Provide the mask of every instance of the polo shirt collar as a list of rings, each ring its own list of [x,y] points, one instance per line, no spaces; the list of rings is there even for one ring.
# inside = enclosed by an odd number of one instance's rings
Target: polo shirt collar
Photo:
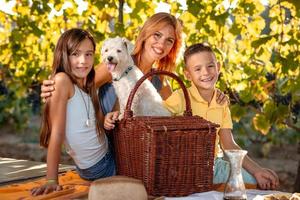
[[[193,82],[191,82],[191,87],[189,88],[190,92],[190,94],[194,100],[195,99],[198,102],[206,104],[208,104],[208,102],[204,100],[200,94],[199,93],[197,88]],[[212,99],[212,100],[210,104],[210,106],[216,106],[220,105],[216,103],[216,88]]]

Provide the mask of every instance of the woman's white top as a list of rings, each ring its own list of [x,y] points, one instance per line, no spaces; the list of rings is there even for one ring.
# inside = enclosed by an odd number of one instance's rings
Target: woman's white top
[[[64,144],[67,152],[73,159],[77,166],[81,169],[85,169],[90,167],[94,165],[104,157],[108,150],[108,142],[106,136],[102,137],[102,141],[100,141],[96,131],[95,114],[94,108],[91,100],[90,96],[79,88],[74,84],[75,91],[73,96],[69,99],[67,104],[66,123],[66,133],[65,140]],[[89,106],[89,118],[91,122],[89,126],[86,125],[87,115],[87,109]]]

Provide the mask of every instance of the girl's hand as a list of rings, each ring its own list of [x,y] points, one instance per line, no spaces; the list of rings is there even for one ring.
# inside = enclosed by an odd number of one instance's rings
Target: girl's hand
[[[40,95],[44,103],[45,101],[46,103],[47,98],[51,96],[52,92],[55,90],[54,85],[55,81],[54,83],[54,80],[44,80],[42,85],[41,88],[41,93]]]
[[[229,97],[223,93],[223,92],[218,89],[215,91],[217,91],[216,98],[216,102],[221,105],[224,105],[226,102],[229,106],[230,102]]]
[[[279,184],[279,179],[276,173],[273,171],[269,169],[265,168],[260,168],[262,169],[258,171],[253,174],[257,181],[258,185],[260,189],[268,190],[270,189],[274,190],[274,189],[278,188]]]
[[[107,130],[111,130],[115,127],[115,123],[118,119],[119,115],[119,111],[114,111],[116,112],[111,112],[105,115],[104,124],[104,128]]]
[[[46,194],[50,193],[54,191],[58,191],[62,190],[62,186],[61,186],[56,183],[52,183],[50,184],[48,183],[40,187],[38,187],[31,189],[31,195],[34,196],[45,194]]]

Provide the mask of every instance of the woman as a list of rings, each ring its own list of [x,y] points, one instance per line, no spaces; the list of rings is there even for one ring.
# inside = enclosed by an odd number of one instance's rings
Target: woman
[[[146,21],[139,34],[136,40],[134,51],[132,55],[136,65],[138,66],[143,73],[149,72],[155,67],[160,70],[173,71],[175,67],[175,62],[182,43],[182,26],[179,20],[170,14],[161,12],[153,15]],[[111,82],[111,75],[105,65],[101,63],[96,70],[95,82],[97,87],[101,87],[99,91],[102,109],[105,114],[112,111],[116,101],[116,97]],[[171,95],[171,87],[165,82],[163,77],[159,76],[154,76],[151,81],[164,100]],[[48,80],[43,82],[41,98],[46,98],[51,96],[51,92],[55,89],[53,87],[53,81]],[[226,97],[223,93],[219,93],[217,102],[220,103],[227,101]]]

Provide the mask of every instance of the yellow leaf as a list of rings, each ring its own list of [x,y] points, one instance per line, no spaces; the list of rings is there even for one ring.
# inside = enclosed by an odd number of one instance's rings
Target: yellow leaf
[[[280,6],[277,4],[271,7],[269,8],[271,8],[269,12],[269,16],[273,18],[273,17],[277,17],[280,16],[281,11],[280,10]]]
[[[271,126],[269,122],[267,120],[265,116],[260,114],[256,114],[252,121],[254,126],[256,130],[260,131],[263,135],[266,135],[269,131]]]

